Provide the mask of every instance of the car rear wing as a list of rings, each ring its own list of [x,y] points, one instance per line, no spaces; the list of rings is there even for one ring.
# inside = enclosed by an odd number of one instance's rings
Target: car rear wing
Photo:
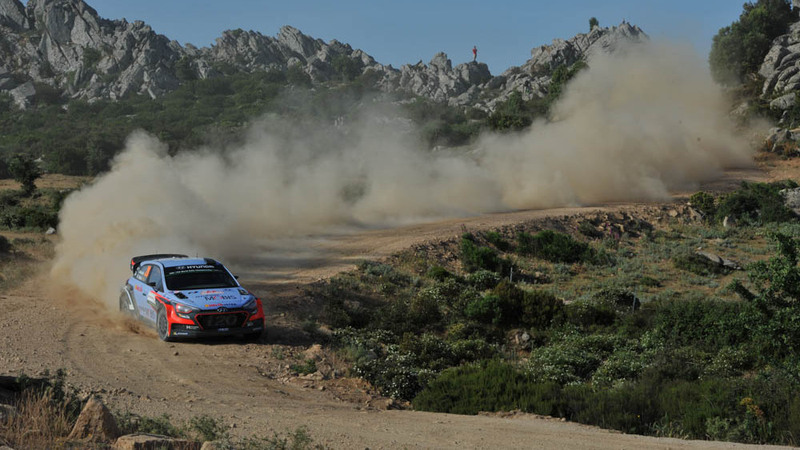
[[[143,261],[159,259],[168,258],[186,258],[188,255],[178,254],[151,254],[138,256],[133,257],[130,264],[131,272],[135,273],[137,268]]]

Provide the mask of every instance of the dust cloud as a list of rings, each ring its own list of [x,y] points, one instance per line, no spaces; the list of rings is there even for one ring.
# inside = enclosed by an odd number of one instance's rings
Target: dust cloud
[[[129,136],[125,150],[117,157],[110,172],[67,199],[61,213],[61,237],[52,271],[54,281],[79,286],[86,295],[116,308],[119,287],[128,275],[127,264],[132,255],[160,252],[177,252],[224,258],[257,252],[255,242],[322,233],[341,227],[385,227],[440,217],[464,216],[502,210],[592,204],[610,201],[666,199],[675,189],[690,189],[721,174],[724,169],[749,165],[753,155],[745,140],[737,135],[726,114],[729,106],[709,77],[705,62],[686,49],[649,43],[619,54],[596,57],[567,87],[551,122],[537,122],[523,134],[485,135],[468,151],[446,153],[417,150],[402,120],[369,114],[345,128],[310,123],[307,127],[266,118],[253,124],[244,145],[231,149],[203,148],[168,157],[164,144],[141,131]]]

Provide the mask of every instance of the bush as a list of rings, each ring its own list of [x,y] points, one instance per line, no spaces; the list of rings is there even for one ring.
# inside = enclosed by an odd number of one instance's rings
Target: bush
[[[544,230],[534,235],[523,232],[518,235],[517,252],[523,255],[528,255],[558,263],[594,262],[595,253],[591,247],[585,243],[577,241],[569,235],[548,230]]]
[[[500,275],[494,272],[486,270],[478,270],[468,275],[466,281],[477,289],[482,290],[493,289],[500,281]]]
[[[0,235],[0,254],[6,254],[10,253],[13,247],[10,241],[4,236]]]
[[[464,268],[467,272],[474,272],[481,269],[496,272],[503,272],[507,264],[500,258],[495,250],[487,247],[480,246],[471,239],[466,237],[462,238],[460,247],[461,253],[461,261]]]
[[[797,187],[796,183],[791,182],[777,183],[751,183],[743,182],[741,188],[734,192],[721,198],[717,207],[715,219],[720,224],[727,216],[742,224],[761,225],[773,222],[781,223],[794,219],[796,216],[792,210],[785,206],[784,196],[779,192],[783,189]]]
[[[510,282],[503,280],[495,288],[491,294],[474,300],[467,305],[465,312],[467,317],[485,323],[505,327],[523,326],[544,329],[550,327],[552,323],[563,315],[564,304],[552,294],[542,291],[527,292],[520,289]]]
[[[427,271],[426,276],[433,279],[437,281],[443,281],[446,279],[454,277],[448,270],[441,266],[433,266]]]
[[[752,337],[753,320],[757,320],[758,315],[752,306],[746,303],[704,299],[702,300],[675,300],[660,302],[655,306],[654,335],[657,340],[673,347],[692,346],[714,352],[723,348],[747,343]]]
[[[690,197],[690,203],[693,208],[702,214],[706,221],[710,221],[714,219],[717,210],[715,198],[710,194],[702,191],[694,194]]]
[[[590,328],[598,326],[607,326],[613,324],[617,317],[616,309],[607,303],[598,302],[589,299],[585,300],[577,300],[565,306],[565,315],[568,323],[584,328]]]
[[[555,382],[561,385],[573,384],[588,380],[607,357],[613,353],[622,342],[619,338],[609,335],[582,335],[575,333],[569,333],[553,344],[533,350],[528,363],[528,369],[533,378],[539,382]]]
[[[558,402],[560,388],[552,383],[535,383],[531,377],[510,364],[495,360],[492,360],[445,370],[412,400],[416,410],[444,412],[459,414],[476,414],[482,411],[504,411],[519,410],[548,415],[559,415],[561,408]]]
[[[495,231],[490,231],[485,234],[486,240],[493,245],[500,251],[506,251],[509,249],[510,245],[502,236],[499,232]]]
[[[683,252],[672,257],[673,264],[677,269],[684,270],[701,276],[724,275],[730,273],[732,269],[729,268],[710,260],[703,256],[693,252]]]

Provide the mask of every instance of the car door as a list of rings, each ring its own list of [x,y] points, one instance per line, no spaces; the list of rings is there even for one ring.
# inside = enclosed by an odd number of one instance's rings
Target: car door
[[[156,294],[159,292],[163,292],[164,286],[163,276],[161,267],[157,265],[153,265],[149,271],[146,284],[147,284],[145,291],[147,293],[145,297],[146,303],[145,309],[149,312],[147,318],[155,324],[156,321],[158,306],[156,299]]]
[[[148,301],[148,298],[154,298],[155,295],[153,287],[149,284],[151,277],[156,278],[161,278],[153,275],[155,269],[160,273],[160,268],[154,264],[142,264],[137,271],[131,282],[133,289],[133,294],[137,309],[141,319],[148,321],[155,322],[156,313]]]

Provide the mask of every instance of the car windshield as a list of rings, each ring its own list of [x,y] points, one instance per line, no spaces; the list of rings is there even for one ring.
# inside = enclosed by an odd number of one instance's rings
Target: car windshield
[[[167,288],[171,290],[185,290],[215,288],[222,288],[237,287],[238,285],[233,277],[225,270],[219,266],[209,265],[196,265],[194,266],[182,266],[167,268],[165,270]]]

